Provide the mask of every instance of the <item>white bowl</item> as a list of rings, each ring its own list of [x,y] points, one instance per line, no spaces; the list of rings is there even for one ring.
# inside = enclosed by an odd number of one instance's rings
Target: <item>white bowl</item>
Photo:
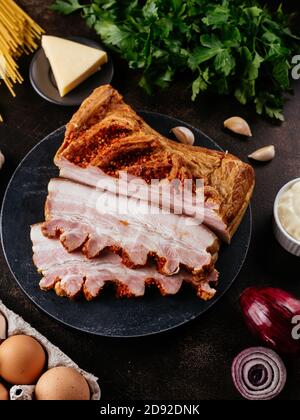
[[[279,191],[275,199],[273,210],[273,216],[274,214],[273,223],[273,228],[275,237],[283,248],[292,254],[300,257],[300,241],[294,238],[285,230],[280,221],[278,214],[278,204],[281,194],[291,187],[296,183],[300,181],[300,178],[295,178],[297,179],[292,180],[283,186]]]

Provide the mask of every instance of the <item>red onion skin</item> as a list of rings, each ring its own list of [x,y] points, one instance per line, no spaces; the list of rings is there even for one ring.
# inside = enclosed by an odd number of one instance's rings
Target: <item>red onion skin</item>
[[[245,321],[248,327],[253,334],[259,338],[276,351],[291,355],[300,355],[300,339],[297,340],[292,337],[292,330],[295,326],[292,322],[292,318],[296,315],[300,315],[300,301],[295,297],[282,289],[269,287],[249,287],[240,295],[240,303]]]

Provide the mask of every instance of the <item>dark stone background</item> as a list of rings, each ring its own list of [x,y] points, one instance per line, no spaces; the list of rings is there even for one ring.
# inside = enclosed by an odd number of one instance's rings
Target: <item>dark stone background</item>
[[[238,296],[246,286],[261,284],[278,286],[295,293],[300,297],[300,259],[289,255],[277,244],[273,236],[271,225],[272,208],[276,192],[285,182],[300,175],[300,82],[295,82],[295,96],[288,101],[285,108],[286,122],[280,125],[271,123],[256,116],[251,110],[242,107],[228,98],[223,99],[203,98],[196,103],[190,102],[190,91],[178,80],[169,91],[158,92],[152,97],[146,96],[137,86],[138,76],[128,69],[125,63],[114,57],[116,70],[113,85],[123,93],[126,99],[134,108],[161,112],[180,118],[204,131],[224,148],[246,160],[249,153],[259,147],[271,144],[276,146],[277,156],[271,163],[255,165],[257,184],[252,204],[254,219],[252,242],[246,263],[232,288],[213,309],[194,321],[171,332],[147,338],[125,340],[98,338],[67,329],[46,316],[33,306],[20,290],[13,279],[1,253],[0,260],[0,297],[7,306],[22,316],[70,356],[83,368],[99,376],[104,399],[238,399],[239,397],[232,384],[230,373],[231,362],[237,353],[247,347],[259,344],[246,329],[238,306]],[[26,79],[24,84],[16,89],[17,99],[11,98],[4,87],[0,87],[0,109],[5,118],[5,123],[0,126],[0,147],[6,157],[6,164],[1,173],[1,191],[3,192],[14,169],[27,152],[48,133],[67,122],[75,110],[71,108],[62,108],[46,102],[34,92],[28,80],[28,69],[30,57],[21,60],[21,69]],[[52,1],[22,0],[20,4],[52,35],[80,35],[95,38],[78,15],[66,17],[59,16],[48,9]],[[223,119],[236,114],[245,117],[252,126],[253,138],[246,140],[231,136],[222,129]],[[300,360],[287,360],[288,372],[288,382],[280,398],[287,399],[300,399]],[[290,6],[297,5],[295,1],[287,2]]]

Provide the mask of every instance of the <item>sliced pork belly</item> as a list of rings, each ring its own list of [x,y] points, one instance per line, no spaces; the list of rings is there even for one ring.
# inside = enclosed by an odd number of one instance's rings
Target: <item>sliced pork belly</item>
[[[162,295],[174,295],[180,290],[183,281],[189,283],[196,289],[198,297],[205,300],[211,299],[216,291],[212,286],[216,285],[218,277],[217,271],[213,269],[207,277],[194,276],[190,273],[183,271],[173,276],[165,276],[161,274],[153,267],[147,267],[134,270],[123,265],[119,256],[111,253],[107,253],[100,257],[92,260],[87,259],[81,252],[68,253],[59,240],[46,238],[42,233],[40,225],[33,225],[31,229],[31,238],[33,246],[33,260],[39,271],[43,276],[40,285],[41,289],[46,290],[54,289],[58,295],[74,298],[82,292],[88,301],[98,296],[106,283],[111,282],[115,284],[118,296],[144,296],[146,284],[154,284],[158,287]]]
[[[161,180],[191,180],[196,184],[197,180],[202,180],[204,184],[204,223],[226,241],[229,242],[240,223],[252,195],[255,180],[253,168],[231,154],[199,147],[186,145],[171,141],[154,130],[124,102],[122,97],[112,86],[107,85],[97,88],[90,97],[86,99],[67,125],[64,142],[55,156],[55,163],[60,169],[60,176],[93,186],[97,186],[104,181],[109,191],[114,192],[114,182],[120,178],[122,172],[126,172],[129,176],[142,180],[148,185],[154,179]],[[120,193],[130,194],[134,197],[143,199],[145,191],[143,187],[134,191],[121,188]],[[183,210],[188,216],[192,216],[195,209],[191,209],[190,203],[185,203]]]
[[[48,188],[49,192],[45,207],[46,221],[42,227],[43,234],[50,238],[59,238],[66,249],[70,252],[81,249],[86,256],[91,259],[97,257],[103,250],[107,248],[121,255],[123,263],[130,267],[140,267],[146,265],[149,257],[156,257],[158,271],[163,275],[175,275],[182,265],[194,274],[207,273],[211,271],[216,260],[219,247],[219,241],[213,233],[202,225],[191,225],[188,217],[172,214],[163,214],[159,208],[151,207],[145,202],[123,196],[119,196],[67,180],[61,179],[51,179]]]
[[[177,195],[174,193],[164,195],[163,185],[156,191],[141,178],[136,177],[129,174],[125,171],[119,171],[118,178],[107,175],[102,169],[92,166],[88,166],[83,168],[63,158],[54,160],[60,171],[60,177],[68,179],[94,187],[100,190],[106,190],[112,193],[126,196],[153,203],[163,209],[170,209],[173,213],[175,208],[182,210],[178,214],[182,214],[191,217],[201,224],[203,222],[207,227],[211,229],[222,239],[226,242],[230,241],[226,232],[227,226],[218,213],[220,209],[220,205],[217,200],[211,199],[209,188],[204,186],[204,196],[197,201],[188,199],[180,193]]]

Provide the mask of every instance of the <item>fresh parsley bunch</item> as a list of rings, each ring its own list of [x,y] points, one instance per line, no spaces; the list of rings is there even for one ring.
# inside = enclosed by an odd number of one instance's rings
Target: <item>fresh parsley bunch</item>
[[[149,0],[145,1],[133,0],[94,0],[85,5],[78,0],[56,0],[53,9],[66,15],[80,9],[89,27],[94,28],[107,46],[117,51],[128,61],[130,68],[142,70],[141,86],[150,94],[155,85],[165,89],[179,73],[189,74],[188,81],[192,87],[192,99],[195,100],[200,93],[207,91],[223,95],[233,95],[242,104],[250,103],[254,105],[258,114],[264,114],[280,120],[284,119],[282,112],[285,91],[289,93],[291,86],[290,74],[291,60],[299,47],[299,38],[291,33],[288,24],[288,18],[280,8],[272,14],[256,0]]]

